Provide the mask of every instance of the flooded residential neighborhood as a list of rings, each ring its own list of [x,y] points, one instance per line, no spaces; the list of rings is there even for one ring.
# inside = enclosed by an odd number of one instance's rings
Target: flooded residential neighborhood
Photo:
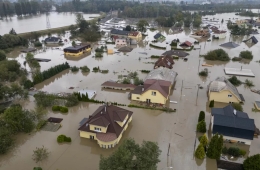
[[[64,34],[60,35],[53,33],[52,37],[60,37],[62,44],[45,44],[32,53],[35,59],[41,59],[48,60],[48,62],[40,62],[40,73],[65,62],[71,67],[75,66],[79,68],[85,66],[89,68],[89,72],[78,71],[74,72],[70,69],[66,69],[51,77],[33,86],[29,91],[29,96],[27,100],[18,101],[24,109],[32,110],[37,106],[33,95],[39,92],[43,92],[51,94],[77,93],[83,89],[95,92],[92,100],[121,104],[115,107],[121,107],[128,115],[122,119],[129,121],[120,136],[116,136],[117,144],[112,146],[100,143],[98,135],[90,139],[82,134],[82,130],[77,130],[82,126],[81,121],[85,118],[89,120],[97,115],[98,110],[104,103],[85,102],[80,101],[78,105],[67,108],[69,113],[56,112],[50,107],[46,107],[47,111],[46,118],[61,118],[60,127],[57,131],[34,130],[29,133],[16,133],[14,147],[4,154],[0,155],[0,170],[15,169],[21,169],[28,170],[34,167],[40,167],[44,170],[63,170],[80,169],[98,170],[101,156],[108,157],[119,148],[126,139],[133,138],[139,145],[144,141],[157,142],[161,151],[156,169],[165,170],[171,169],[178,170],[217,170],[217,160],[208,158],[201,159],[195,158],[195,152],[200,142],[198,138],[204,134],[196,131],[200,111],[205,111],[206,135],[210,141],[212,135],[212,118],[209,95],[209,85],[219,77],[231,78],[233,76],[225,74],[225,68],[234,68],[238,70],[250,69],[254,76],[236,76],[242,83],[249,79],[255,87],[248,87],[244,82],[239,86],[235,87],[244,100],[242,104],[243,110],[254,123],[256,128],[260,128],[260,119],[259,112],[255,110],[255,102],[260,100],[260,93],[251,92],[254,90],[260,90],[260,75],[259,71],[260,65],[260,43],[249,44],[242,42],[254,36],[259,42],[260,34],[240,35],[233,35],[227,26],[228,22],[236,23],[236,21],[250,19],[250,17],[237,15],[233,13],[220,13],[213,15],[203,15],[201,28],[185,27],[174,34],[171,28],[157,25],[143,33],[143,36],[136,39],[136,44],[126,44],[132,51],[122,52],[118,51],[122,46],[107,42],[125,38],[111,37],[111,30],[129,25],[136,26],[138,19],[121,18],[114,28],[110,27],[117,18],[111,16],[102,20],[99,24],[100,28],[103,32],[102,36],[98,41],[92,42],[76,39],[70,39],[72,33],[66,30]],[[150,56],[161,56],[167,51],[172,50],[171,43],[178,39],[178,45],[174,51],[183,51],[189,54],[184,57],[173,58],[172,69],[164,68],[176,72],[176,77],[170,78],[172,82],[167,85],[162,80],[164,76],[156,75],[163,82],[159,82],[162,91],[156,90],[163,94],[166,88],[168,94],[162,95],[166,103],[160,102],[154,107],[170,109],[175,111],[169,112],[162,109],[147,109],[127,106],[145,103],[154,103],[150,100],[141,101],[143,92],[137,93],[136,88],[140,87],[142,91],[146,91],[151,79],[147,78],[148,73],[155,69],[154,64],[158,59]],[[46,15],[39,15],[20,19],[15,17],[5,20],[0,20],[0,34],[6,34],[13,28],[19,33],[24,33],[46,29]],[[224,141],[223,147],[236,147],[246,151],[245,157],[221,156],[221,160],[229,161],[242,164],[246,157],[259,154],[260,150],[260,141],[258,136],[254,136],[250,146],[240,142],[232,142],[233,138]],[[122,82],[132,72],[137,72],[137,78],[144,80],[143,85],[136,85],[134,90],[121,90],[105,88],[101,86],[105,81]],[[231,61],[224,61],[206,60],[204,57],[209,51],[223,49],[231,58],[238,57],[241,51],[250,51],[254,57],[252,60]],[[49,16],[52,28],[56,28],[76,24],[76,14],[51,12]],[[28,79],[32,80],[34,72],[29,64],[25,64],[27,60],[27,54],[20,52],[24,47],[18,46],[7,54],[8,60],[17,60],[28,72]],[[192,36],[208,24],[226,32],[224,38],[214,39],[212,31],[206,39]],[[78,56],[65,55],[63,50],[78,41],[83,44],[90,44],[91,49]],[[31,158],[35,148],[42,146],[49,149],[50,153],[45,161],[36,162]],[[57,137],[62,134],[71,137],[71,143],[57,143]],[[103,53],[103,57],[96,57],[97,49],[105,45],[107,50]],[[214,108],[222,108],[229,105],[229,103],[218,102],[216,98]],[[98,14],[83,14],[84,19],[88,20],[101,16]],[[219,46],[229,41],[239,45],[234,48]],[[192,43],[191,51],[178,46],[186,42]],[[162,34],[162,41],[154,41],[156,33]],[[39,42],[43,42],[50,35],[43,35],[39,37]],[[96,66],[102,70],[109,70],[105,73],[94,72]],[[98,118],[85,123],[86,126],[94,124]],[[198,74],[204,70],[209,75],[205,77]],[[130,98],[134,94],[140,95],[136,99]],[[148,18],[151,28],[154,20]],[[95,128],[95,133],[104,131]],[[105,125],[105,118],[100,118]],[[259,27],[254,27],[255,30],[260,31]],[[259,17],[251,17],[256,21]],[[85,130],[87,135],[91,130]],[[97,127],[102,126],[97,122]],[[252,11],[258,12],[258,8]],[[155,44],[157,48],[150,45]],[[110,126],[108,122],[106,126]]]

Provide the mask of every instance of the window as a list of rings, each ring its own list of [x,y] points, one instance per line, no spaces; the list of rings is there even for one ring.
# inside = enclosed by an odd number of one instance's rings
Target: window
[[[228,95],[228,97],[232,97],[232,95]]]
[[[152,92],[152,95],[155,96],[156,96],[156,92]]]
[[[136,99],[141,99],[138,97],[136,97]]]
[[[101,128],[99,128],[95,127],[95,129],[94,127],[95,131],[101,131]]]

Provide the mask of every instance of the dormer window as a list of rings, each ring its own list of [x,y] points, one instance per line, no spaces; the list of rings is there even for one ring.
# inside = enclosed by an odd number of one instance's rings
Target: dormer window
[[[101,132],[101,128],[95,127],[94,130],[96,131]]]

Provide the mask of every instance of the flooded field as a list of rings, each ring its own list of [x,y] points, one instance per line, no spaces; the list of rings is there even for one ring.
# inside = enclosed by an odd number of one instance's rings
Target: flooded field
[[[160,158],[161,162],[158,165],[158,169],[165,170],[171,167],[175,170],[216,170],[216,161],[207,158],[202,161],[194,158],[194,150],[198,143],[197,137],[201,135],[195,132],[198,117],[201,110],[207,111],[206,116],[207,129],[209,128],[210,120],[210,115],[208,106],[207,89],[209,82],[220,76],[230,77],[225,75],[224,70],[225,67],[245,68],[250,69],[255,74],[255,78],[251,78],[238,76],[241,81],[248,79],[253,81],[256,89],[260,89],[260,64],[255,61],[260,61],[260,45],[259,43],[250,48],[241,41],[249,37],[235,36],[230,37],[228,33],[226,39],[207,41],[203,40],[195,48],[201,47],[201,52],[199,49],[190,51],[187,63],[181,59],[175,61],[173,68],[178,74],[175,87],[169,100],[178,101],[178,104],[170,104],[170,107],[178,109],[176,113],[165,113],[160,111],[126,108],[134,112],[133,116],[133,120],[123,137],[123,139],[131,137],[140,143],[144,140],[157,141],[162,152]],[[48,132],[42,131],[35,133],[18,135],[16,148],[5,155],[0,157],[0,170],[13,169],[17,169],[22,166],[24,170],[31,169],[37,165],[32,159],[32,154],[34,149],[43,145],[51,151],[49,159],[40,165],[45,170],[63,170],[80,169],[97,170],[100,157],[101,154],[105,156],[111,154],[116,147],[112,149],[100,149],[96,142],[86,139],[80,138],[77,130],[81,120],[91,114],[97,109],[99,105],[86,103],[81,103],[77,106],[69,109],[69,113],[65,115],[54,113],[49,109],[48,117],[53,116],[63,118],[62,124],[62,128],[55,132]],[[45,63],[41,63],[41,70],[45,70],[51,67],[66,61],[72,66],[81,66],[86,65],[91,69],[98,66],[102,69],[109,69],[109,74],[95,73],[91,72],[87,74],[77,73],[73,73],[68,69],[40,84],[36,85],[36,89],[51,92],[71,92],[86,88],[97,91],[96,100],[103,100],[125,104],[129,104],[128,96],[128,92],[115,91],[111,90],[102,90],[100,85],[107,80],[117,80],[119,75],[127,75],[129,71],[138,71],[138,76],[143,79],[146,75],[137,70],[151,70],[154,64],[146,64],[149,62],[154,62],[157,60],[149,58],[152,55],[160,55],[166,50],[161,50],[150,47],[144,42],[153,40],[153,37],[159,30],[152,32],[148,30],[148,36],[136,46],[132,46],[134,50],[128,53],[119,53],[111,55],[104,54],[104,57],[100,59],[93,58],[94,54],[94,50],[89,54],[78,59],[68,58],[63,55],[63,48],[49,47],[34,54],[36,58],[46,58],[52,61]],[[229,41],[237,42],[240,46],[233,49],[227,49],[223,48],[232,58],[239,55],[240,51],[249,50],[254,54],[254,60],[244,63],[230,61],[224,62],[207,61],[199,57],[199,53],[204,54],[210,50],[221,48],[219,45]],[[237,89],[245,97],[244,111],[248,113],[249,117],[254,119],[257,127],[260,127],[260,113],[252,112],[253,102],[260,99],[260,95],[253,93],[242,85]],[[172,35],[168,34],[169,28],[160,28],[159,31],[166,36],[166,41],[160,44],[170,50],[169,43],[174,39],[178,38],[182,42],[187,40],[193,42],[196,40],[189,36],[192,31],[188,29],[179,34]],[[248,150],[250,155],[259,153],[260,149],[260,142],[259,138],[255,138],[250,147],[246,146],[240,146]],[[218,18],[220,23],[222,19],[226,20],[240,17],[233,14],[220,14],[213,16],[208,16],[202,17],[210,19]],[[72,143],[59,145],[56,141],[57,135],[64,134],[72,137]],[[198,72],[204,69],[202,63],[212,64],[214,67],[207,67],[210,75],[206,78],[199,77]],[[14,52],[8,55],[11,58],[16,59],[23,65],[25,54],[21,54]],[[23,105],[29,109],[34,108],[33,97]],[[220,26],[220,28],[226,29],[226,21]],[[115,45],[107,45],[108,49],[115,49]],[[260,40],[260,35],[255,35],[256,39]],[[223,107],[223,104],[217,104],[216,107]],[[64,47],[69,46],[71,42],[67,42]],[[198,85],[203,87],[203,89],[198,89]],[[93,47],[96,48],[98,45],[94,43]],[[144,52],[148,53],[147,55],[139,53]],[[62,38],[68,38],[67,34]],[[68,87],[74,87],[73,91]]]
[[[46,14],[37,14],[39,15],[34,15],[19,17],[16,16],[2,20],[0,20],[0,35],[8,33],[13,28],[18,33],[22,33],[36,31],[43,30],[47,29],[46,20]],[[69,13],[64,13],[50,12],[49,16],[49,23],[50,21],[51,28],[56,28],[66,26],[68,26],[72,24],[75,24],[76,15],[77,14],[68,12]],[[98,14],[83,14],[83,15],[86,20],[90,20],[94,17],[98,17],[100,15]]]

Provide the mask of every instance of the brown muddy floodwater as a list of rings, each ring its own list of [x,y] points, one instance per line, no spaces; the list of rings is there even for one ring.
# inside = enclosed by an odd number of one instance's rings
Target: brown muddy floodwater
[[[140,143],[144,140],[157,141],[162,152],[160,158],[161,162],[158,165],[158,169],[163,170],[170,169],[170,167],[175,170],[216,170],[216,161],[210,159],[198,160],[193,156],[194,148],[199,144],[197,137],[201,135],[195,132],[198,115],[201,110],[207,111],[206,118],[207,127],[209,127],[210,120],[210,116],[207,99],[207,84],[219,76],[226,76],[224,72],[224,67],[241,67],[251,69],[255,75],[255,78],[250,78],[238,76],[241,81],[248,79],[253,81],[256,89],[260,89],[260,71],[259,73],[260,64],[255,61],[260,60],[260,43],[250,48],[245,45],[242,40],[248,38],[239,36],[231,37],[228,35],[226,39],[218,40],[214,40],[210,42],[202,41],[197,47],[201,46],[201,55],[210,50],[221,48],[219,45],[230,40],[234,41],[241,45],[233,49],[225,49],[231,57],[238,56],[241,50],[248,50],[252,51],[254,55],[254,59],[246,64],[232,61],[228,62],[218,62],[206,61],[202,58],[199,58],[199,50],[193,50],[189,52],[188,61],[184,62],[182,59],[176,60],[173,70],[179,73],[178,74],[175,87],[169,100],[178,101],[178,104],[169,104],[171,108],[177,108],[177,113],[166,113],[159,111],[126,108],[134,112],[133,120],[123,137],[123,139],[131,137]],[[16,148],[7,154],[0,157],[0,170],[22,169],[28,170],[37,165],[32,159],[32,153],[35,148],[43,145],[51,151],[50,158],[41,164],[44,170],[69,170],[74,169],[79,170],[83,169],[92,170],[97,170],[100,157],[101,154],[106,156],[112,153],[117,147],[110,149],[100,149],[96,142],[86,139],[80,138],[77,129],[81,120],[91,114],[97,109],[99,105],[86,103],[81,103],[77,106],[69,109],[69,113],[65,115],[54,113],[50,110],[48,116],[63,117],[62,128],[55,132],[48,132],[42,131],[35,133],[18,135]],[[134,50],[127,54],[119,53],[111,55],[104,54],[104,57],[100,59],[93,58],[94,54],[94,48],[89,55],[81,57],[78,61],[64,56],[62,51],[63,47],[58,48],[50,47],[35,53],[35,57],[52,59],[46,63],[41,63],[41,70],[45,70],[51,67],[66,61],[72,66],[81,66],[86,65],[91,69],[98,66],[102,69],[109,69],[109,74],[94,73],[82,74],[80,71],[76,73],[66,70],[40,84],[36,85],[36,89],[51,92],[71,92],[86,88],[98,91],[95,99],[116,102],[126,104],[130,103],[127,97],[129,92],[124,92],[109,90],[102,90],[100,85],[105,81],[110,80],[117,80],[119,75],[126,75],[130,71],[138,71],[140,78],[144,78],[146,75],[137,70],[151,70],[154,64],[147,64],[147,62],[156,62],[149,57],[152,55],[161,55],[165,50],[154,49],[145,44],[145,41],[150,41],[158,31],[148,31],[148,36],[136,46],[133,46]],[[260,128],[260,115],[251,111],[253,107],[253,102],[260,99],[260,95],[253,93],[242,85],[237,88],[243,95],[246,101],[243,107],[245,112],[249,113],[249,117],[255,119],[256,126]],[[189,37],[191,30],[186,30],[179,34],[169,36],[167,27],[158,29],[166,36],[166,41],[160,44],[170,49],[169,45],[166,42],[170,43],[173,39],[179,38],[181,42],[188,40],[194,43],[195,39]],[[249,155],[260,153],[260,142],[259,138],[255,138],[250,146],[238,146],[247,150]],[[56,142],[56,137],[60,134],[65,134],[72,137],[72,143],[60,145]],[[203,79],[198,76],[198,72],[205,68],[201,66],[202,62],[214,65],[213,67],[208,67],[209,72],[209,76]],[[219,14],[214,16],[205,16],[208,18],[218,18],[219,23],[223,19],[225,20],[240,17],[233,14]],[[22,64],[24,60],[24,54],[19,54],[13,51],[9,57],[17,60]],[[33,97],[23,105],[30,110],[34,108]],[[199,90],[197,98],[198,84],[205,88]],[[226,23],[218,25],[226,30]],[[108,48],[114,49],[115,45],[108,45]],[[215,104],[219,107],[226,106],[223,104]],[[148,55],[138,53],[147,51]],[[71,42],[69,42],[63,46],[69,46]],[[76,87],[72,91],[68,87]],[[260,40],[260,34],[255,36]],[[169,144],[170,144],[169,154],[167,157]],[[238,159],[237,162],[242,162],[242,159]],[[66,35],[62,38],[66,38],[70,35]]]
[[[35,31],[44,30],[47,28],[46,19],[46,14],[37,14],[39,15],[34,15],[19,17],[15,16],[6,19],[0,20],[0,35],[2,35],[8,33],[13,27],[17,33],[22,33]],[[76,14],[74,13],[69,13],[71,12],[66,13],[50,12],[49,16],[49,20],[51,27],[52,28],[56,28],[61,27],[68,26],[72,24],[75,24]],[[90,20],[94,17],[98,17],[100,15],[98,14],[83,14],[83,15],[86,20]]]

